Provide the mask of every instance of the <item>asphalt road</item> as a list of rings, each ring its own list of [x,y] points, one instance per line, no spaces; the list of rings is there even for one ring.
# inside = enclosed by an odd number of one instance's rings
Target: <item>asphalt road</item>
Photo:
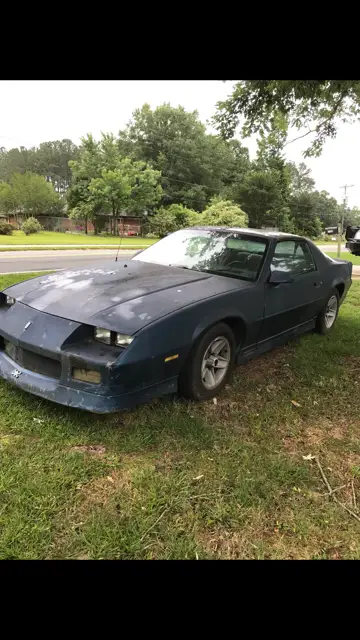
[[[94,264],[100,264],[114,260],[117,252],[116,250],[77,250],[55,251],[47,250],[49,251],[16,251],[0,252],[0,273],[34,272],[35,271],[64,269],[71,268],[77,268]],[[119,258],[129,258],[136,252],[127,250],[119,252]]]
[[[76,250],[54,251],[50,250],[38,251],[12,251],[0,252],[0,273],[23,273],[28,272],[77,268],[94,264],[101,264],[106,262],[115,260],[117,250],[112,250]],[[119,252],[119,258],[130,258],[136,251],[125,250]],[[353,275],[359,277],[360,275],[360,266],[353,265]],[[334,244],[331,250],[329,246],[325,246],[326,250],[336,251]]]

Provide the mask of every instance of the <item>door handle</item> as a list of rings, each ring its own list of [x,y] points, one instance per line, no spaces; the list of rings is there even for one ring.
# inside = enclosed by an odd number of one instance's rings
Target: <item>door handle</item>
[[[318,282],[314,282],[314,286],[315,288],[319,288],[322,284],[322,281]]]

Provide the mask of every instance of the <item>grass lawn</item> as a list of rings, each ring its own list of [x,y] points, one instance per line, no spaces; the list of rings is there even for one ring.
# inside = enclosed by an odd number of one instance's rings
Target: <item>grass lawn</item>
[[[337,245],[337,240],[329,240],[325,241],[324,239],[322,239],[313,241],[316,245],[323,245],[325,246],[327,244],[333,245]],[[345,236],[343,236],[341,242],[343,245],[346,241]]]
[[[360,265],[360,257],[354,255],[349,252],[341,252],[340,255],[340,259],[345,260],[351,261],[354,265]],[[337,254],[333,252],[324,252],[331,257],[336,259],[337,258]]]
[[[360,400],[359,377],[360,355],[360,282],[354,282],[331,338],[312,334],[236,369],[233,383],[216,401],[197,405],[179,400],[161,400],[131,412],[101,417],[61,407],[26,394],[0,380],[0,558],[146,558],[153,559],[176,558],[360,558],[360,523],[328,497],[315,460],[304,460],[302,456],[317,455],[332,487],[342,487],[335,494],[342,503],[355,512],[354,493],[360,506]],[[1,276],[0,289],[28,276]]]
[[[120,241],[120,237],[108,236],[100,236],[54,232],[43,231],[39,233],[27,236],[21,231],[14,231],[11,236],[0,235],[0,247],[3,245],[61,245],[65,244],[86,245],[113,245],[118,246]],[[123,245],[138,245],[147,246],[153,244],[156,240],[151,238],[131,237],[123,237],[121,243]]]

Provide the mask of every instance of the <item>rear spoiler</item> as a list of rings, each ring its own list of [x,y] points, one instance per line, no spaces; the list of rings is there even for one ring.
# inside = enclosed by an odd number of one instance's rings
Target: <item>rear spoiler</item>
[[[348,226],[346,229],[345,236],[346,240],[353,239],[357,231],[360,231],[360,226]]]

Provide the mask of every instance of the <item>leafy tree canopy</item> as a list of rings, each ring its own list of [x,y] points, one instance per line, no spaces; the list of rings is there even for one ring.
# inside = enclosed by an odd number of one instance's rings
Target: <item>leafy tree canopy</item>
[[[122,157],[117,142],[113,135],[103,135],[100,141],[96,142],[90,134],[82,142],[78,159],[69,163],[73,173],[72,185],[69,190],[67,198],[70,209],[70,217],[93,221],[98,213],[112,214],[113,218],[122,214],[142,215],[147,208],[155,206],[159,201],[162,195],[162,189],[160,183],[160,172],[153,169],[145,162]],[[115,234],[115,224],[113,228]]]
[[[14,148],[7,151],[3,148],[0,149],[0,179],[9,180],[12,174],[29,172],[37,174],[44,177],[53,184],[55,190],[61,194],[65,192],[71,183],[71,171],[69,162],[77,157],[78,151],[78,147],[69,139],[62,140],[43,142],[39,146],[28,149],[24,147]]]
[[[242,121],[242,134],[246,136],[268,130],[274,120],[282,117],[282,125],[286,133],[289,126],[298,129],[305,128],[309,130],[303,135],[315,134],[314,140],[306,150],[305,156],[320,154],[327,137],[336,137],[338,120],[352,122],[360,116],[360,80],[245,80],[237,83],[230,97],[226,100],[218,103],[214,122],[225,138],[230,138],[234,135],[237,125]]]
[[[126,129],[119,132],[119,148],[122,154],[147,162],[162,174],[161,182],[163,190],[162,206],[178,203],[198,211],[203,210],[212,196],[224,189],[236,179],[240,178],[250,166],[248,152],[237,140],[228,145],[218,136],[207,134],[205,126],[200,122],[197,111],[189,113],[182,107],[175,108],[166,103],[153,110],[146,103],[141,109],[137,109]]]
[[[31,173],[15,173],[11,177],[9,182],[0,183],[0,208],[6,213],[15,215],[19,213],[29,216],[45,214],[50,215],[60,215],[64,204],[58,194],[54,189],[51,183],[47,182],[45,178]]]

